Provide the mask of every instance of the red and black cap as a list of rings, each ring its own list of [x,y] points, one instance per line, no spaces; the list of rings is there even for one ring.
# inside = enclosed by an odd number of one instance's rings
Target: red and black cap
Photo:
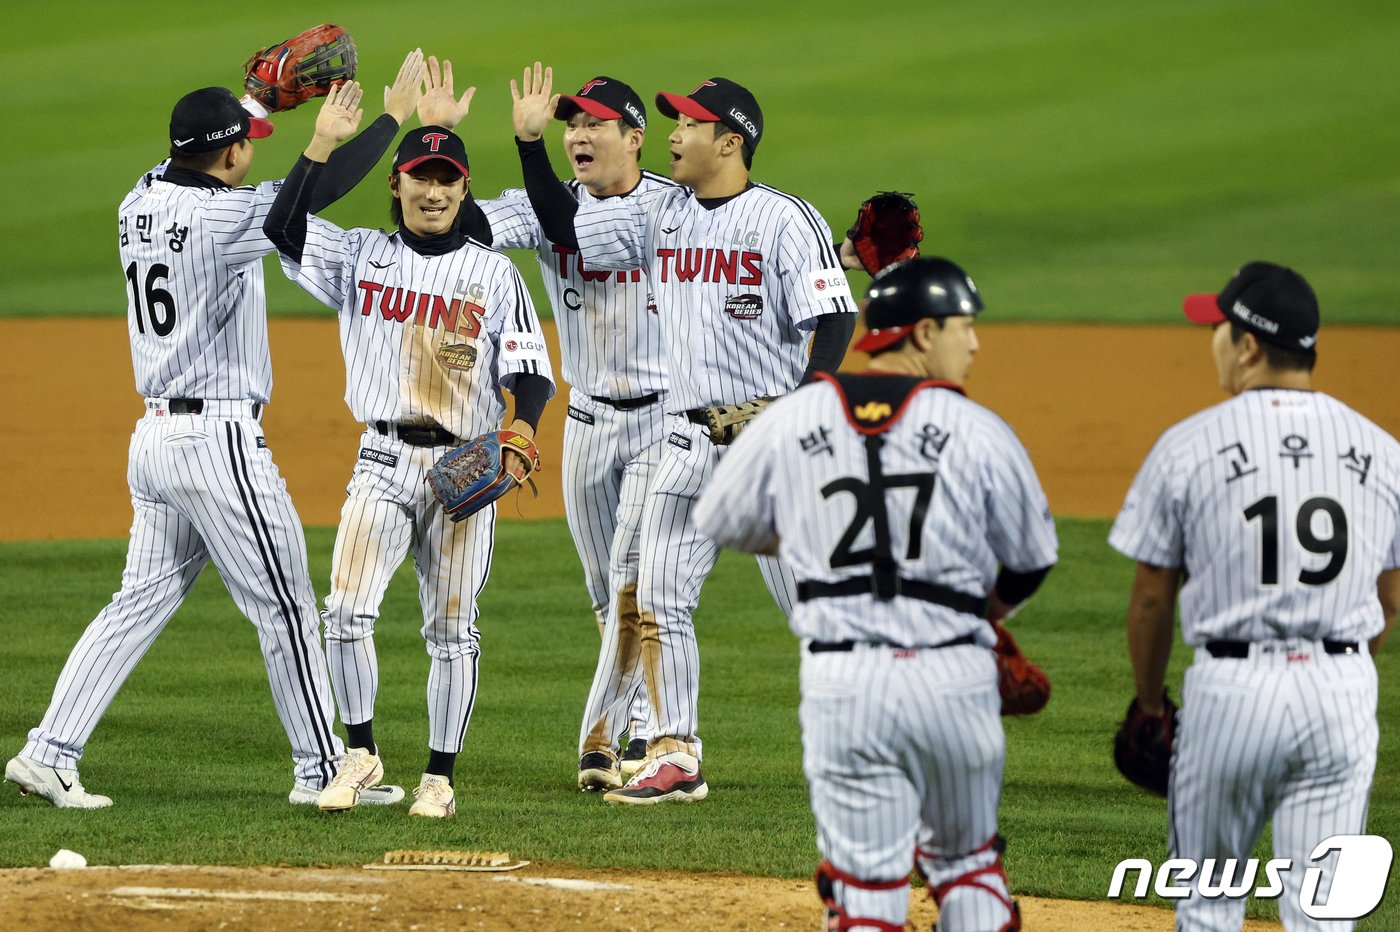
[[[704,82],[689,95],[683,96],[666,92],[659,92],[656,99],[658,109],[669,118],[678,119],[680,114],[705,122],[719,122],[744,137],[746,146],[751,154],[755,151],[763,133],[763,120],[761,111],[753,95],[743,86],[722,77],[715,77]]]
[[[864,314],[867,332],[854,346],[859,351],[876,354],[902,341],[920,320],[927,318],[939,319],[955,316],[974,316],[984,309],[982,298],[974,282],[960,266],[945,258],[927,257],[898,262],[881,271],[868,286]]]
[[[409,171],[425,162],[432,160],[442,160],[453,166],[465,177],[469,178],[469,164],[464,144],[460,137],[446,127],[430,125],[412,130],[403,137],[393,159],[393,172]]]
[[[169,127],[172,155],[189,155],[213,151],[224,148],[245,138],[265,138],[273,133],[273,124],[268,120],[250,115],[230,90],[222,87],[208,87],[191,92],[180,99],[172,110]]]
[[[641,99],[629,85],[611,77],[599,76],[584,84],[575,95],[562,95],[556,109],[556,119],[567,121],[580,110],[604,120],[619,119],[636,128],[645,130],[647,121],[646,109]]]
[[[1303,276],[1291,269],[1268,262],[1254,261],[1240,268],[1218,294],[1190,294],[1184,299],[1183,308],[1187,318],[1198,324],[1213,325],[1228,321],[1252,333],[1260,340],[1289,350],[1312,351],[1315,347],[1320,317],[1315,293]]]

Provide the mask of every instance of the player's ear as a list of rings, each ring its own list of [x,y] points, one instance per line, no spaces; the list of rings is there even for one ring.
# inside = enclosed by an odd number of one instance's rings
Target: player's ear
[[[934,343],[941,329],[934,318],[925,317],[916,322],[911,333],[915,347],[921,352],[926,352]]]
[[[1264,360],[1264,349],[1260,341],[1252,332],[1244,331],[1236,348],[1239,354],[1240,362],[1246,366],[1252,366]]]
[[[744,138],[739,133],[728,132],[721,135],[721,143],[719,151],[721,155],[726,157],[740,155]]]

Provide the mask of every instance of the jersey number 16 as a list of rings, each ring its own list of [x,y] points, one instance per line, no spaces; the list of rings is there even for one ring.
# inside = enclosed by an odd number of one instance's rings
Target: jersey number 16
[[[145,335],[146,327],[142,317],[148,317],[152,329],[157,336],[166,337],[174,330],[176,323],[176,308],[174,299],[170,292],[158,284],[168,280],[170,268],[162,263],[153,263],[146,273],[143,289],[137,263],[134,259],[124,270],[131,292],[131,305],[139,332]]]

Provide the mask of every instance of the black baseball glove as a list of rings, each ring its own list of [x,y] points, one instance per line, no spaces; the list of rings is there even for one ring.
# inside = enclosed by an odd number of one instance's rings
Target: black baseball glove
[[[1114,761],[1120,772],[1131,782],[1158,796],[1167,797],[1171,757],[1178,712],[1178,707],[1163,689],[1163,713],[1155,716],[1146,714],[1134,697],[1114,738]]]
[[[857,256],[867,272],[873,276],[891,264],[919,256],[918,245],[923,239],[919,210],[911,195],[898,192],[880,192],[860,204],[855,222],[847,233]]]

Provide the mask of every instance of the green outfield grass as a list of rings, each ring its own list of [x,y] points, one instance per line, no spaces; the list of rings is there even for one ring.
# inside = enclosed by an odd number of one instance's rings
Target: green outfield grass
[[[115,207],[138,175],[164,156],[169,107],[186,90],[210,84],[236,85],[248,53],[325,18],[344,24],[358,40],[369,107],[412,46],[456,60],[459,80],[482,88],[466,127],[476,192],[488,196],[519,182],[506,81],[537,56],[557,66],[564,91],[601,72],[630,81],[650,100],[656,89],[684,90],[717,73],[751,86],[767,117],[754,177],[811,199],[839,233],[872,190],[896,188],[917,194],[928,230],[925,253],[952,255],[977,277],[992,313],[1009,320],[1174,321],[1183,291],[1219,288],[1237,264],[1261,257],[1296,265],[1315,282],[1329,322],[1393,322],[1400,285],[1394,246],[1400,235],[1400,67],[1400,6],[1378,0],[1339,4],[1290,0],[1194,0],[1132,5],[1110,0],[935,2],[885,10],[830,0],[595,9],[560,0],[426,10],[364,1],[296,8],[261,0],[198,13],[166,0],[129,5],[81,1],[26,7],[23,26],[0,36],[1,119],[11,140],[0,160],[12,187],[0,225],[0,316],[124,313],[123,279],[116,262]],[[283,176],[309,136],[315,105],[278,119],[278,134],[259,145],[254,179]],[[387,224],[386,162],[327,216],[341,225]],[[317,313],[320,308],[268,263],[269,297],[274,313]],[[669,122],[655,114],[643,164],[664,173]],[[517,257],[533,285],[540,273],[524,253]]]
[[[765,593],[751,559],[727,553],[707,584],[696,618],[704,664],[701,718],[711,796],[703,805],[616,809],[574,790],[578,719],[596,655],[597,635],[563,521],[502,523],[491,580],[482,599],[483,649],[479,700],[458,769],[458,818],[448,823],[409,819],[403,806],[332,817],[284,802],[292,781],[285,740],[273,711],[252,629],[236,612],[215,573],[208,572],[116,700],[95,735],[81,767],[88,788],[113,796],[117,805],[101,812],[62,811],[18,796],[9,785],[0,794],[0,866],[41,865],[59,846],[81,851],[94,863],[356,864],[395,848],[465,847],[506,850],[532,860],[590,866],[739,872],[794,877],[809,875],[817,856],[801,767],[796,708],[797,645]],[[1010,720],[1002,831],[1011,840],[1006,862],[1018,892],[1093,900],[1104,896],[1116,861],[1128,857],[1165,858],[1165,805],[1126,785],[1111,764],[1110,737],[1132,688],[1121,624],[1133,567],[1105,547],[1107,522],[1063,520],[1061,565],[1015,625],[1022,645],[1052,676],[1055,697],[1046,711],[1031,720]],[[117,585],[125,542],[113,541],[0,544],[0,601],[7,606],[0,642],[0,751],[8,758],[43,713],[59,669],[80,632]],[[383,678],[375,729],[391,781],[414,785],[425,758],[425,669],[412,571],[401,571],[391,586],[377,638]],[[1370,829],[1393,839],[1400,833],[1400,730],[1393,654],[1381,658],[1382,745]],[[312,575],[324,593],[333,534],[317,528],[310,533]],[[1393,896],[1369,927],[1394,928],[1400,917]],[[1188,657],[1179,648],[1172,666],[1173,691]]]

